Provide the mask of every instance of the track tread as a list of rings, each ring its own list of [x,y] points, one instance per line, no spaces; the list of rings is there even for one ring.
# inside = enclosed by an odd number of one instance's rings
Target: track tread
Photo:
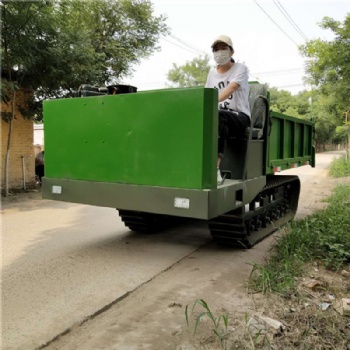
[[[142,233],[156,233],[173,227],[182,222],[182,218],[178,217],[173,217],[168,215],[164,215],[144,212],[139,211],[121,210],[117,209],[122,220],[125,226],[131,230],[135,232]]]
[[[252,210],[245,213],[243,208],[236,209],[211,220],[209,220],[208,225],[213,239],[220,244],[235,246],[242,248],[250,248],[257,243],[278,229],[282,225],[289,221],[293,216],[296,213],[300,187],[300,182],[297,176],[274,175],[268,177],[268,182],[262,190],[250,204]],[[260,202],[261,206],[255,209],[255,202]]]

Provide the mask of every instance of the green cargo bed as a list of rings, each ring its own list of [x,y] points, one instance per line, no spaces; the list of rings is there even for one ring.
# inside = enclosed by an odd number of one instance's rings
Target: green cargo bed
[[[59,178],[79,180],[198,189],[216,188],[216,144],[211,141],[217,137],[217,93],[214,89],[194,88],[187,89],[163,90],[130,94],[52,100],[44,102],[45,132],[45,177],[50,178]]]
[[[276,172],[305,165],[315,166],[315,149],[313,145],[314,135],[314,124],[311,122],[293,117],[288,116],[275,112],[271,112],[270,121],[270,128],[268,142],[266,168],[266,174],[270,174]]]

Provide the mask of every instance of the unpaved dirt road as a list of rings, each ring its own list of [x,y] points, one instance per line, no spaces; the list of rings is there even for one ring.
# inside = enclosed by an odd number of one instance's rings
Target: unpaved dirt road
[[[254,309],[254,303],[247,296],[245,285],[254,262],[262,262],[270,248],[275,235],[269,237],[249,251],[226,249],[213,244],[205,223],[185,225],[157,235],[141,236],[128,231],[121,222],[114,209],[110,209],[44,200],[40,200],[40,192],[4,200],[2,207],[3,248],[2,267],[2,349],[160,349],[186,348],[189,335],[186,329],[184,307],[198,298],[204,298],[214,310],[226,310],[229,314],[249,312]],[[322,199],[328,195],[337,182],[343,181],[327,178],[327,165],[341,152],[330,152],[317,155],[317,168],[304,167],[286,172],[300,175],[302,187],[298,213],[300,219],[323,205]]]

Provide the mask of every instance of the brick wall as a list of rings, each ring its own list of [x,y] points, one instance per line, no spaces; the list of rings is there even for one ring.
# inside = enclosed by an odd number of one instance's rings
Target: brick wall
[[[18,109],[17,105],[25,106],[25,101],[28,96],[29,92],[21,91],[16,91],[16,105],[15,112],[16,118],[13,122],[9,164],[9,188],[23,188],[23,178],[22,155],[24,158],[25,179],[27,187],[35,183],[35,161],[33,145],[33,121],[24,119]],[[9,123],[4,122],[1,118],[1,188],[4,189],[5,171],[5,161],[8,139]],[[11,101],[7,104],[1,102],[1,112],[11,112]]]

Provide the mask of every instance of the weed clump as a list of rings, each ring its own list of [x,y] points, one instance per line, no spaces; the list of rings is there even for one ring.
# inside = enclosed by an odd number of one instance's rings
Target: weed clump
[[[292,295],[295,291],[295,278],[302,274],[305,263],[310,262],[317,262],[332,270],[338,270],[345,264],[350,263],[350,185],[338,185],[335,190],[334,194],[326,200],[329,204],[326,208],[300,221],[293,221],[284,233],[277,239],[273,253],[265,265],[254,264],[250,284],[251,289],[263,292],[276,292],[286,295]]]
[[[342,157],[333,159],[330,165],[329,171],[329,175],[333,177],[343,177],[350,176],[350,159],[346,159],[346,158],[347,157],[343,156]]]
[[[196,305],[198,305],[202,307],[204,311],[202,311],[195,317],[196,323],[195,321],[194,334],[195,334],[197,330],[199,323],[203,317],[207,317],[208,319],[212,321],[213,328],[213,332],[219,342],[222,349],[226,349],[226,344],[225,340],[227,335],[228,321],[228,314],[221,314],[217,317],[214,316],[208,305],[206,301],[202,299],[198,299],[194,302],[191,313],[189,315],[188,309],[188,305],[186,305],[185,312],[186,321],[188,328],[190,325],[190,317],[193,316]],[[221,322],[223,323],[223,327],[221,326]]]
[[[282,336],[273,338],[270,344],[254,344],[254,348],[281,349],[332,349],[347,350],[350,337],[349,324],[346,316],[340,315],[336,310],[334,301],[348,296],[350,285],[346,280],[335,276],[341,276],[337,272],[341,269],[348,270],[350,262],[350,186],[343,184],[336,187],[334,194],[327,199],[327,207],[302,220],[292,222],[277,239],[271,255],[264,265],[254,264],[249,286],[251,292],[261,292],[267,295],[267,307],[264,311],[268,316],[281,321],[287,326]]]

